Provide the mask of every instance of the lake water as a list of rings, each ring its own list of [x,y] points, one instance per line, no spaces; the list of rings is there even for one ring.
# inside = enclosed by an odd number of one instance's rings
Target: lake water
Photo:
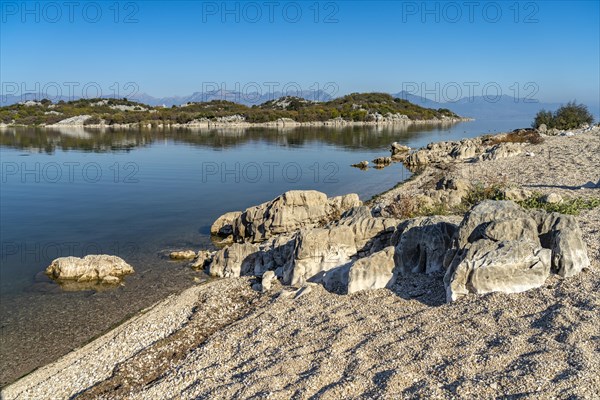
[[[529,121],[474,121],[447,126],[376,127],[269,129],[165,130],[156,131],[142,130],[97,131],[80,129],[49,130],[37,129],[4,129],[0,131],[0,159],[2,167],[0,202],[1,267],[0,272],[0,384],[5,384],[77,347],[141,309],[192,284],[202,274],[191,270],[183,263],[170,262],[164,255],[170,250],[211,248],[209,226],[221,214],[267,201],[290,189],[317,189],[332,196],[354,192],[365,200],[409,177],[410,173],[399,163],[383,169],[360,170],[349,166],[360,161],[389,155],[389,144],[395,141],[416,148],[435,141],[460,139],[528,126]],[[41,273],[55,257],[98,253],[119,255],[135,268],[136,273],[126,279],[124,285],[112,290],[67,292],[51,282]]]

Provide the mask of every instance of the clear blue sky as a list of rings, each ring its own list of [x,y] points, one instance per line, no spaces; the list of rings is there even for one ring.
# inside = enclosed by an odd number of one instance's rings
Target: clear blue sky
[[[2,2],[0,65],[2,83],[25,83],[30,91],[38,81],[42,86],[55,81],[66,93],[68,82],[78,82],[81,86],[96,81],[106,95],[114,81],[118,82],[123,94],[125,82],[135,82],[140,91],[156,96],[187,95],[213,82],[226,83],[227,90],[257,82],[263,91],[269,90],[267,82],[278,82],[279,88],[294,81],[306,91],[333,81],[338,88],[337,94],[368,91],[396,92],[413,83],[434,92],[428,97],[453,98],[458,83],[463,95],[468,95],[469,85],[474,85],[474,95],[482,95],[483,85],[497,85],[503,93],[512,96],[518,87],[521,96],[530,95],[542,101],[563,102],[574,99],[593,104],[600,103],[600,1],[497,1],[476,1],[471,9],[468,2],[425,2],[421,1],[371,2],[348,1],[294,2],[282,1],[232,2],[112,1],[81,2],[71,10],[61,2]],[[441,90],[450,83],[452,87],[444,94]]]

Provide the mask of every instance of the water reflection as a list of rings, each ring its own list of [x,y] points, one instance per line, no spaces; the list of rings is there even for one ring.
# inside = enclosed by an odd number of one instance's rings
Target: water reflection
[[[236,147],[252,141],[259,141],[285,147],[300,147],[312,142],[320,142],[351,150],[378,149],[388,146],[392,141],[407,140],[425,132],[449,128],[454,124],[436,124],[379,126],[321,127],[265,128],[166,129],[91,129],[83,127],[41,128],[5,128],[0,131],[0,146],[36,152],[52,154],[57,150],[76,150],[88,152],[120,152],[148,146],[157,141],[172,140],[180,143],[215,149],[224,149]]]

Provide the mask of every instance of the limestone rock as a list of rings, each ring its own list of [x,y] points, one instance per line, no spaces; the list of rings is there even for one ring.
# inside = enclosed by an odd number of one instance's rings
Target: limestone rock
[[[562,203],[563,199],[562,198],[559,194],[552,192],[541,197],[540,200],[541,202],[551,204],[557,204]]]
[[[539,227],[540,238],[543,247],[551,249],[552,253],[552,271],[563,277],[572,277],[591,265],[587,251],[587,246],[583,240],[581,231],[577,222],[573,216],[556,213],[550,213],[543,216],[543,220]]]
[[[395,249],[392,245],[365,258],[357,259],[349,268],[347,293],[350,294],[363,290],[378,289],[392,286],[395,282],[396,276],[394,272],[395,267],[394,258]]]
[[[393,142],[391,145],[391,153],[392,157],[395,156],[402,154],[408,153],[411,149],[410,147],[400,144],[397,142]]]
[[[67,280],[80,282],[97,281],[103,281],[106,283],[117,283],[126,275],[134,273],[134,269],[122,259],[120,257],[108,255],[88,255],[82,258],[74,257],[63,257],[53,260],[46,270],[46,274],[51,278],[57,280]]]
[[[362,161],[351,165],[353,167],[361,169],[367,169],[369,164],[369,162],[365,160]]]
[[[495,160],[503,158],[512,157],[521,154],[523,151],[523,144],[519,143],[500,143],[493,146],[480,156],[481,160]]]
[[[333,223],[333,226],[346,226],[351,228],[353,233],[356,247],[361,253],[369,254],[373,252],[378,251],[390,245],[390,240],[392,235],[400,221],[394,218],[373,217],[369,208],[364,206],[356,207],[349,210],[337,221]]]
[[[204,250],[198,252],[195,259],[190,263],[190,267],[195,270],[204,270],[206,266],[208,266],[212,260],[216,252],[204,251]]]
[[[392,158],[390,157],[379,157],[373,160],[373,162],[374,164],[379,165],[388,165],[392,163]]]
[[[431,143],[425,148],[417,151],[411,154],[406,158],[405,163],[409,166],[415,166],[436,163],[449,162],[465,160],[474,158],[483,153],[485,149],[480,138],[468,139],[460,141],[451,141],[447,142]]]
[[[349,262],[351,256],[357,252],[354,236],[352,229],[346,226],[336,226],[329,229],[321,228],[305,229],[300,232],[296,241],[294,260],[284,267],[283,276],[284,283],[296,286],[301,286],[305,281],[319,282],[323,276],[324,272],[340,266]]]
[[[448,301],[453,301],[468,293],[475,293],[480,294],[494,292],[517,293],[541,286],[550,274],[550,261],[551,251],[540,247],[536,244],[525,240],[521,241],[505,241],[497,242],[490,240],[484,239],[478,241],[467,248],[458,261],[446,275],[445,279]]]
[[[229,212],[222,215],[213,223],[210,229],[211,234],[226,237],[233,234],[233,223],[242,213],[239,211],[235,211],[233,212]]]
[[[444,264],[447,269],[444,279],[448,300],[452,301],[467,293],[485,293],[493,291],[501,291],[509,293],[523,291],[542,285],[549,273],[554,272],[564,277],[570,277],[589,267],[590,263],[580,230],[574,217],[557,213],[549,214],[542,210],[525,211],[511,201],[484,201],[471,209],[465,216],[453,240],[453,247],[446,254]]]
[[[257,255],[254,267],[254,274],[257,276],[261,276],[267,271],[272,270],[276,270],[293,261],[297,235],[280,235],[260,244],[260,251]]]
[[[262,292],[269,292],[272,286],[272,282],[276,279],[275,273],[272,271],[268,271],[263,274],[261,284],[262,288]]]
[[[321,226],[339,216],[347,209],[361,204],[357,194],[351,194],[330,199],[323,193],[311,190],[305,191],[289,191],[269,202],[245,210],[233,223],[235,241],[261,242],[276,235],[284,233],[291,233],[302,228]]]
[[[237,277],[250,274],[254,271],[254,267],[259,247],[250,243],[235,243],[219,251],[215,254],[208,270],[209,275],[217,277]]]
[[[503,190],[503,194],[506,200],[519,201],[523,201],[532,196],[532,192],[526,189],[520,188],[508,188]]]
[[[457,234],[454,239],[453,245],[456,249],[465,247],[468,243],[472,243],[479,239],[483,238],[483,233],[488,224],[494,221],[525,219],[530,218],[526,211],[512,201],[498,201],[486,200],[473,207],[465,216],[459,227]]]
[[[196,254],[197,253],[192,250],[186,250],[182,251],[175,251],[170,253],[170,258],[174,260],[191,260],[195,258],[196,258]]]
[[[423,217],[405,221],[398,227],[396,251],[396,265],[400,274],[417,273],[424,273],[431,274],[437,272],[442,271],[444,267],[444,259],[446,252],[451,247],[452,239],[458,226],[440,217]]]

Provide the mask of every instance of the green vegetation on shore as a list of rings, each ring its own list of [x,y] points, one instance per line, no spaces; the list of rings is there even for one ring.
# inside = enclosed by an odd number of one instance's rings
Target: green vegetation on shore
[[[554,112],[543,110],[539,111],[532,124],[532,127],[538,129],[543,123],[549,129],[553,128],[563,130],[579,128],[581,125],[586,124],[590,125],[594,122],[594,118],[585,105],[574,102],[570,102],[566,105],[561,107],[553,113]]]
[[[288,118],[298,122],[326,121],[337,118],[341,118],[347,121],[366,122],[375,120],[377,113],[384,117],[397,114],[405,115],[409,120],[425,120],[460,117],[447,109],[431,109],[418,106],[407,101],[381,93],[364,93],[349,95],[326,102],[315,102],[295,97],[286,97],[250,107],[229,101],[214,100],[209,102],[191,103],[177,107],[154,107],[124,99],[83,99],[67,102],[61,101],[55,104],[45,99],[38,102],[29,101],[24,104],[16,104],[0,108],[0,123],[31,126],[53,124],[68,118],[84,115],[92,116],[85,121],[85,125],[94,125],[103,122],[108,125],[119,124],[149,124],[153,125],[184,124],[194,121],[221,121],[230,117],[234,122],[237,115],[251,123],[262,123],[275,121],[281,118]]]

